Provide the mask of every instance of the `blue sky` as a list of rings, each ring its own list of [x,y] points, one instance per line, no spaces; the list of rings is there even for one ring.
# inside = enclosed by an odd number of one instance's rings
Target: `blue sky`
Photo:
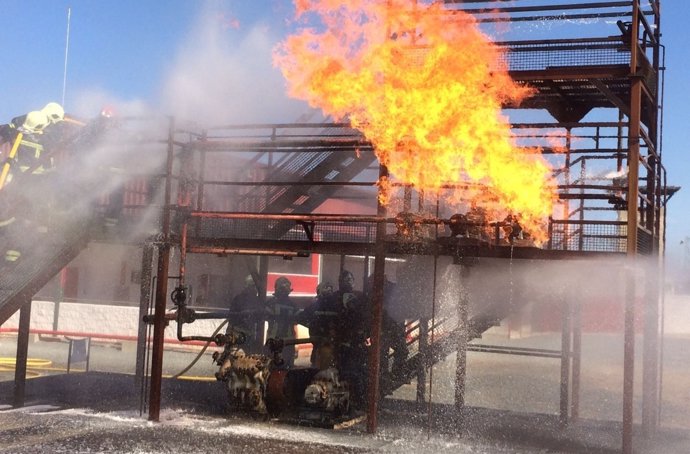
[[[154,111],[166,114],[174,113],[197,119],[200,123],[292,121],[309,110],[303,103],[287,99],[280,75],[270,62],[271,48],[289,31],[292,6],[289,0],[166,0],[162,2],[139,0],[0,0],[3,22],[0,33],[3,50],[3,68],[0,72],[1,86],[0,123],[62,98],[67,8],[71,6],[71,28],[65,104],[68,112],[86,117],[95,116],[103,104],[113,104],[126,111]],[[681,255],[680,241],[690,234],[690,161],[685,156],[685,148],[690,142],[690,35],[686,21],[690,14],[690,1],[666,0],[662,2],[663,43],[667,47],[663,152],[670,184],[685,187],[669,203],[667,252],[672,257]],[[548,34],[548,29],[542,27],[539,34]]]

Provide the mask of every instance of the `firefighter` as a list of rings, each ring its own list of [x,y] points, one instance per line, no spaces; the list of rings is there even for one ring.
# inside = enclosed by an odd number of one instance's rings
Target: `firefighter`
[[[364,407],[366,393],[367,357],[368,353],[367,348],[368,329],[370,325],[370,314],[366,307],[364,295],[354,289],[354,276],[349,270],[343,270],[339,277],[339,290],[334,294],[335,304],[339,311],[339,319],[336,337],[336,355],[341,377],[350,383],[353,390],[352,404],[357,410]]]
[[[234,331],[240,331],[246,335],[246,341],[245,345],[246,353],[256,353],[260,351],[261,340],[257,328],[258,322],[264,318],[256,316],[260,309],[260,301],[255,283],[251,275],[247,275],[245,278],[243,290],[233,298],[230,304],[230,313],[228,318],[229,322],[227,332]]]
[[[322,282],[317,285],[316,292],[316,297],[313,303],[298,314],[298,323],[308,327],[309,331],[309,335],[312,340],[312,350],[310,358],[311,366],[321,369],[325,369],[335,365],[334,348],[334,344],[339,313],[337,308],[334,304],[334,286],[329,282]]]
[[[397,284],[389,280],[388,276],[384,274],[384,297],[381,327],[380,350],[380,365],[382,373],[382,378],[387,380],[393,378],[402,377],[403,373],[403,368],[408,356],[409,352],[406,339],[406,329],[405,324],[397,321],[390,315],[390,309],[395,304],[399,304],[398,297]],[[368,280],[368,297],[367,301],[370,307],[369,310],[373,312],[373,306],[372,302],[374,277],[372,273]],[[392,350],[393,359],[392,366],[389,363],[389,352]]]
[[[42,111],[33,111],[23,116],[16,117],[8,124],[0,128],[4,140],[10,143],[9,152],[4,158],[2,165],[2,172],[0,176],[0,189],[10,182],[17,173],[17,168],[21,172],[26,172],[30,170],[30,174],[40,174],[45,170],[42,164],[43,145],[39,142],[39,138],[46,126],[50,123],[47,116]],[[8,146],[3,146],[7,150]]]
[[[51,124],[55,124],[60,122],[64,120],[65,114],[63,107],[59,104],[55,102],[51,102],[45,105],[40,111],[45,114]]]
[[[289,296],[292,291],[291,281],[282,275],[276,280],[274,288],[274,295],[266,302],[265,309],[268,320],[268,324],[267,337],[281,339],[290,340],[295,338],[295,333],[294,324],[298,310],[296,306]],[[294,345],[288,345],[283,348],[283,357],[285,367],[290,368],[294,366],[295,354],[296,350]]]

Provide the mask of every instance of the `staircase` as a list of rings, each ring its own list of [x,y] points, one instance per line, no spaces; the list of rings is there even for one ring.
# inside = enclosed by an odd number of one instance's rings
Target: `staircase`
[[[409,356],[403,365],[392,374],[384,374],[382,378],[382,395],[388,395],[403,385],[409,383],[416,378],[419,370],[435,364],[443,360],[458,349],[458,337],[463,334],[463,328],[458,325],[457,317],[436,319],[433,325],[429,325],[428,329],[422,334],[423,327],[419,320],[409,323],[407,328]],[[468,342],[474,339],[480,338],[485,331],[500,324],[501,317],[494,315],[494,311],[475,315],[468,321],[466,337]],[[420,340],[423,336],[427,338],[426,348],[420,348]],[[394,360],[391,353],[388,358],[389,365]],[[433,340],[430,336],[433,330]]]
[[[0,325],[28,301],[87,246],[95,230],[95,199],[107,186],[108,173],[96,169],[89,153],[93,151],[99,141],[100,128],[86,128],[67,131],[62,142],[54,146],[55,153],[51,156],[60,155],[52,169],[42,174],[32,174],[33,167],[22,173],[12,168],[13,179],[0,190],[0,206],[3,212],[3,220],[14,218],[14,222],[0,229]],[[4,260],[7,250],[17,251],[20,256],[14,261]]]

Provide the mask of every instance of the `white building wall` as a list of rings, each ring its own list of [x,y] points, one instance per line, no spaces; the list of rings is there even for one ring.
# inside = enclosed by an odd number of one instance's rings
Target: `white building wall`
[[[64,303],[59,304],[59,318],[57,331],[76,333],[84,337],[96,335],[101,336],[106,335],[127,336],[136,339],[138,328],[138,307],[132,307],[83,303]],[[55,306],[53,302],[37,300],[33,302],[31,310],[31,330],[52,330]],[[222,322],[222,320],[200,320],[190,324],[184,324],[183,335],[210,336]],[[165,332],[165,340],[171,340],[176,339],[177,324],[171,321]],[[16,312],[1,328],[18,328],[19,312]]]

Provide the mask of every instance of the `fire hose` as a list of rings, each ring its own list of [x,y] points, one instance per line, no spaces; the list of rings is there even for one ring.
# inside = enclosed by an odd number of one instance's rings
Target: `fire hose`
[[[37,370],[53,370],[52,365],[53,364],[51,360],[35,358],[29,358],[26,363],[27,367],[27,373],[31,374],[33,377],[37,377],[41,375]],[[0,357],[0,372],[10,372],[16,370],[16,358],[10,357]]]
[[[201,350],[194,359],[191,363],[182,370],[176,374],[171,377],[175,379],[179,378],[193,367],[203,355],[206,350],[212,341],[213,340],[208,340]],[[211,337],[213,339],[228,322],[228,320],[224,320],[218,327],[214,332]]]

